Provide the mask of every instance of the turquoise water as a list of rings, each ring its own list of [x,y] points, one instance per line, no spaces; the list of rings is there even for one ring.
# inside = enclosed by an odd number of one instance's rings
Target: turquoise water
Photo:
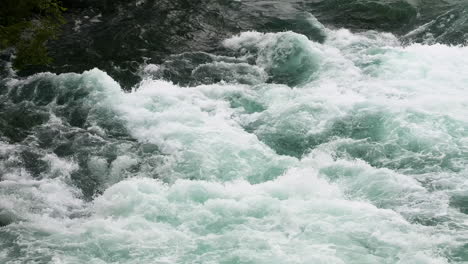
[[[313,42],[303,35],[291,32],[270,33],[244,32],[222,42],[231,56],[192,53],[186,56],[208,56],[210,61],[199,65],[189,74],[199,83],[192,87],[183,87],[159,78],[169,64],[141,66],[142,81],[130,92],[124,92],[118,83],[101,70],[62,74],[40,73],[24,79],[12,77],[4,81],[1,99],[3,129],[0,136],[0,263],[390,263],[468,263],[468,47],[420,44],[403,45],[393,34],[370,31],[352,33],[345,29],[328,29],[313,19],[313,24],[325,38],[323,43]]]

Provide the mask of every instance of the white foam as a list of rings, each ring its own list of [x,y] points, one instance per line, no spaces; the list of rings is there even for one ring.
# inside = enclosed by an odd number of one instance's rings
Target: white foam
[[[50,155],[44,159],[52,166],[47,176],[60,175],[37,180],[21,169],[9,171],[0,183],[1,206],[17,217],[28,220],[6,227],[13,233],[34,230],[46,235],[30,234],[19,236],[15,243],[25,245],[28,253],[18,259],[25,262],[39,255],[53,256],[54,262],[192,263],[448,263],[447,254],[461,246],[468,236],[463,230],[451,231],[449,225],[466,225],[462,214],[449,206],[451,192],[466,190],[466,171],[443,171],[442,164],[431,165],[439,169],[428,168],[419,174],[398,167],[378,168],[365,160],[340,153],[340,147],[366,147],[365,152],[403,148],[402,157],[382,156],[382,164],[399,164],[400,158],[420,158],[431,162],[445,155],[461,156],[457,166],[466,168],[467,132],[466,78],[468,47],[413,45],[402,47],[393,35],[373,32],[353,34],[345,30],[329,31],[324,44],[306,42],[305,37],[290,33],[266,33],[248,32],[224,41],[224,45],[234,50],[269,49],[281,35],[298,39],[318,55],[320,66],[312,82],[294,88],[279,84],[240,85],[236,84],[216,84],[185,88],[165,81],[146,79],[131,93],[122,92],[118,84],[103,72],[96,69],[82,74],[38,75],[29,78],[51,78],[59,86],[72,79],[89,91],[88,103],[112,111],[138,142],[155,144],[164,155],[165,162],[154,174],[128,179],[125,172],[138,163],[130,156],[118,156],[109,167],[103,158],[89,157],[88,168],[110,186],[88,206],[78,198],[79,192],[65,180],[76,167],[73,162]],[[327,139],[309,147],[301,159],[278,154],[273,143],[288,136],[302,142],[321,136]],[[374,141],[351,135],[351,131],[339,131],[339,124],[348,129],[377,130]],[[246,105],[233,106],[232,100],[239,97],[260,107],[259,111],[247,111]],[[447,221],[435,226],[417,224],[416,218]],[[3,144],[0,151],[2,157],[16,146]],[[71,218],[72,213],[84,211],[84,217]],[[368,118],[376,118],[376,124],[365,123]],[[264,143],[269,135],[273,142]],[[328,130],[335,133],[326,138]],[[2,251],[0,258],[7,258]]]

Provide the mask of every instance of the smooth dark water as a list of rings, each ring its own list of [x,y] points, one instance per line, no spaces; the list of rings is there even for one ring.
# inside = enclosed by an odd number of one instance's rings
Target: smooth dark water
[[[200,51],[219,54],[228,52],[220,45],[221,41],[235,34],[246,31],[271,32],[292,31],[302,34],[315,41],[324,41],[324,35],[308,21],[311,14],[328,28],[346,28],[356,32],[371,30],[390,32],[396,34],[405,43],[417,42],[421,43],[466,44],[468,25],[467,17],[468,5],[464,0],[370,0],[256,1],[201,0],[191,1],[157,1],[153,0],[137,1],[63,1],[70,10],[65,14],[69,21],[59,39],[50,43],[50,51],[55,63],[49,68],[30,69],[36,71],[79,72],[97,67],[107,72],[127,89],[142,80],[138,73],[143,62],[160,64],[166,61],[169,56],[189,51]],[[178,73],[172,72],[165,77],[176,82],[187,83],[185,76],[179,78]],[[187,64],[184,59],[180,64]],[[30,70],[22,74],[30,74]]]

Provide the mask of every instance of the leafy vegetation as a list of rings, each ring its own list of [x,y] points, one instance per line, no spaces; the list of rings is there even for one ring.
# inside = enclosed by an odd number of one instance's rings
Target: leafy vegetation
[[[65,23],[62,13],[65,9],[58,0],[2,0],[0,11],[0,50],[11,47],[15,49],[15,58],[13,64],[15,68],[21,69],[29,65],[38,65],[51,63],[52,59],[47,54],[46,42],[57,37],[59,33],[61,25]]]

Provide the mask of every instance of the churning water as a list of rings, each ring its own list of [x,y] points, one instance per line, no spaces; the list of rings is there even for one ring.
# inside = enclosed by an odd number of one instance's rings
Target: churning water
[[[140,74],[144,80],[127,93],[106,72],[96,69],[80,73],[41,73],[24,78],[10,77],[3,81],[1,93],[0,170],[0,263],[357,263],[468,263],[468,47],[437,44],[404,44],[392,34],[373,31],[353,33],[345,29],[327,29],[310,15],[310,24],[324,39],[320,43],[292,31],[273,33],[245,32],[223,40],[224,55],[194,52],[179,54],[158,65],[142,64]],[[175,84],[162,77],[179,72],[187,84]],[[199,62],[188,70],[181,61]]]

